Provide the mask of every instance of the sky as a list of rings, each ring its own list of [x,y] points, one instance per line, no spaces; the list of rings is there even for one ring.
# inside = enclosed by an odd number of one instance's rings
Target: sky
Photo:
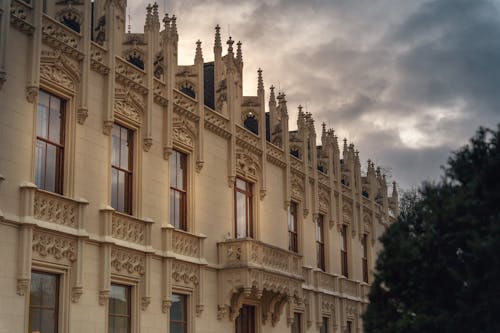
[[[244,69],[244,95],[256,95],[257,69],[262,68],[267,96],[271,84],[286,93],[291,128],[296,127],[297,107],[300,103],[314,115],[318,138],[321,133],[321,123],[325,122],[339,137],[340,148],[344,137],[360,151],[362,168],[366,170],[366,160],[370,159],[387,171],[389,180],[395,180],[403,190],[424,182],[439,180],[443,166],[452,152],[468,142],[479,126],[494,128],[500,121],[500,0],[219,0],[159,0],[160,14],[176,14],[179,34],[179,60],[181,64],[193,64],[196,40],[201,40],[205,62],[213,60],[214,26],[220,24],[223,42],[231,35],[234,40],[242,42]],[[128,0],[133,33],[143,31],[146,1]]]

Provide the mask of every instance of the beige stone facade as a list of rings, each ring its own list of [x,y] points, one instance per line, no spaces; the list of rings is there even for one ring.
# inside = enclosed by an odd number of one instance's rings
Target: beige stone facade
[[[258,88],[255,96],[243,96],[241,47],[230,39],[224,56],[218,27],[215,33],[214,62],[204,63],[201,46],[198,42],[193,66],[178,66],[176,17],[165,17],[161,23],[156,6],[148,7],[144,33],[126,33],[125,0],[45,1],[0,0],[0,263],[0,332],[30,332],[30,291],[32,272],[50,273],[57,278],[56,332],[109,332],[111,285],[127,285],[130,291],[129,332],[169,332],[172,295],[185,295],[187,333],[235,332],[235,323],[243,305],[253,306],[253,332],[333,332],[362,332],[361,315],[365,307],[376,254],[381,249],[377,239],[397,215],[398,200],[395,185],[389,197],[385,177],[369,161],[366,174],[362,175],[358,152],[344,141],[342,151],[333,130],[322,127],[318,140],[313,118],[299,107],[296,132],[288,129],[289,118],[285,93],[265,92],[262,71],[258,71]],[[42,91],[62,100],[64,139],[62,145],[59,194],[36,186],[37,115]],[[115,122],[131,130],[132,160],[129,194],[131,215],[122,213],[112,207],[113,126]],[[169,164],[174,150],[186,155],[185,230],[175,229],[171,223]],[[251,237],[241,237],[235,218],[241,206],[236,207],[235,180],[244,180],[252,189],[247,206],[250,223],[246,231]],[[296,251],[291,251],[288,222],[292,205],[296,211]],[[319,265],[317,231],[320,220],[323,224],[324,263]],[[368,283],[363,272],[363,241],[366,246]],[[342,274],[341,247],[347,256]],[[341,232],[346,232],[344,247]]]

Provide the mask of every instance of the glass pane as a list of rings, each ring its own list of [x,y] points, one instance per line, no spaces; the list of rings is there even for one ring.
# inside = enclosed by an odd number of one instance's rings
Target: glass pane
[[[179,154],[178,164],[177,181],[177,187],[180,189],[185,190],[186,185],[184,181],[185,177],[186,158],[184,154],[180,153]]]
[[[117,199],[117,210],[121,212],[125,212],[125,173],[122,171],[118,171],[118,189],[117,194],[118,192]]]
[[[186,303],[186,296],[182,295],[174,294],[172,296],[172,304],[170,310],[170,319],[176,321],[186,321],[185,306],[186,306],[185,301]]]
[[[236,194],[236,238],[243,238],[247,236],[246,233],[246,198],[245,194],[238,192]]]
[[[37,136],[45,138],[49,137],[48,136],[48,125],[49,111],[48,106],[40,105],[39,103],[38,107],[37,118]]]
[[[63,114],[60,109],[60,100],[56,98],[52,97],[51,100],[50,116],[49,131],[49,140],[58,144],[62,144],[61,128],[62,126],[62,118]]]
[[[108,321],[108,333],[114,333],[119,331],[115,330],[115,317],[109,316]]]
[[[175,226],[175,190],[172,190],[171,188],[170,195],[170,221],[169,223],[174,226]]]
[[[42,90],[40,90],[39,93],[38,100],[38,104],[44,106],[48,108],[49,104],[49,94]]]
[[[121,130],[120,155],[120,167],[124,169],[130,170],[132,165],[128,164],[132,161],[129,161],[129,134],[127,129],[122,127]]]
[[[39,309],[33,308],[34,309],[30,309],[29,328],[29,332],[41,332],[41,324],[42,320],[41,317],[41,313]]]
[[[114,168],[112,168],[111,183],[112,188],[111,189],[111,203],[112,207],[116,209],[118,205],[118,170]]]
[[[246,185],[247,183],[241,179],[237,178],[236,181],[236,187],[243,190],[246,190]]]
[[[129,311],[129,287],[125,286],[117,285],[112,285],[110,295],[109,310],[111,314],[128,315]]]
[[[170,325],[170,333],[185,333],[185,325],[182,323],[171,322]]]
[[[112,165],[117,166],[119,166],[119,162],[120,144],[120,132],[119,128],[116,124],[113,126],[112,139]]]
[[[176,188],[177,188],[177,178],[176,176],[177,168],[178,152],[174,150],[170,158],[170,186]]]
[[[56,186],[56,170],[57,156],[56,147],[47,143],[46,157],[45,184],[44,189],[48,191],[55,192]]]
[[[35,149],[35,183],[38,187],[43,189],[45,186],[45,168],[46,148],[46,144],[41,141],[37,141]]]
[[[41,317],[40,315],[41,322],[40,329],[40,333],[56,333],[57,317],[54,310],[48,309],[44,309],[40,310]]]
[[[174,227],[179,228],[180,224],[180,209],[181,205],[180,200],[180,193],[172,189],[171,194],[171,222],[170,222]]]
[[[121,333],[125,333],[129,332],[129,318],[127,317],[115,317],[114,320],[114,331],[112,332]]]

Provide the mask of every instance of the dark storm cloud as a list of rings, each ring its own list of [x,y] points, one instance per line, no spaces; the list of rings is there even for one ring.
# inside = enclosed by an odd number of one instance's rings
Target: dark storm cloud
[[[321,121],[332,126],[340,137],[346,137],[354,142],[363,160],[370,159],[393,170],[393,176],[404,188],[426,179],[437,179],[441,172],[439,166],[446,162],[450,152],[466,142],[479,125],[494,126],[500,119],[500,27],[499,2],[491,0],[424,0],[410,1],[388,0],[261,0],[229,1],[185,0],[166,2],[169,10],[178,16],[181,62],[190,63],[194,55],[194,43],[198,38],[202,40],[205,60],[212,60],[213,28],[217,23],[222,27],[223,39],[227,39],[229,29],[234,39],[242,41],[245,66],[245,94],[254,95],[256,87],[256,68],[263,67],[266,88],[272,84],[286,92],[293,128],[298,104],[304,105],[314,116],[319,134]],[[135,1],[132,8],[134,17],[145,16]],[[139,30],[143,23],[135,20],[134,25]]]

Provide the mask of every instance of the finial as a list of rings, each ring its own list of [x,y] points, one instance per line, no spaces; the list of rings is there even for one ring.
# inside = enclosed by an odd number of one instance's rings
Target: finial
[[[152,23],[156,25],[159,25],[159,17],[158,8],[158,4],[155,2],[153,5],[152,10],[153,8],[152,19]]]
[[[170,30],[170,19],[168,13],[165,13],[163,20],[164,26],[164,28],[167,33],[168,34]]]
[[[393,181],[393,184],[392,197],[395,198],[398,196],[397,185],[395,181]]]
[[[127,31],[130,35],[131,31],[131,17],[129,12],[128,17],[128,31]]]
[[[322,124],[322,135],[325,135],[326,133],[326,124],[324,121]]]
[[[262,92],[264,91],[263,78],[262,74],[262,70],[260,67],[258,70],[258,91],[262,91]]]
[[[229,38],[227,42],[228,47],[229,45],[228,49],[228,53],[231,53],[232,55],[233,51],[233,46],[232,46],[234,42],[235,41],[233,41],[231,36],[229,36]]]
[[[151,4],[148,4],[146,7],[147,12],[146,15],[146,20],[145,25],[147,26],[151,25],[152,21],[152,8]]]
[[[241,41],[238,41],[237,44],[237,54],[236,58],[239,63],[242,63],[242,52],[241,45],[242,45]]]
[[[177,35],[177,28],[176,21],[176,17],[174,14],[171,19],[171,32],[173,35]]]
[[[201,41],[199,40],[197,40],[196,44],[195,61],[203,61],[202,51],[201,46]]]
[[[216,50],[220,50],[220,52],[222,51],[222,47],[220,31],[220,26],[217,24],[215,28],[215,37],[214,48],[214,52],[216,52]]]
[[[299,113],[299,117],[303,117],[304,115],[302,110],[303,108],[301,104],[299,104],[298,109]]]

